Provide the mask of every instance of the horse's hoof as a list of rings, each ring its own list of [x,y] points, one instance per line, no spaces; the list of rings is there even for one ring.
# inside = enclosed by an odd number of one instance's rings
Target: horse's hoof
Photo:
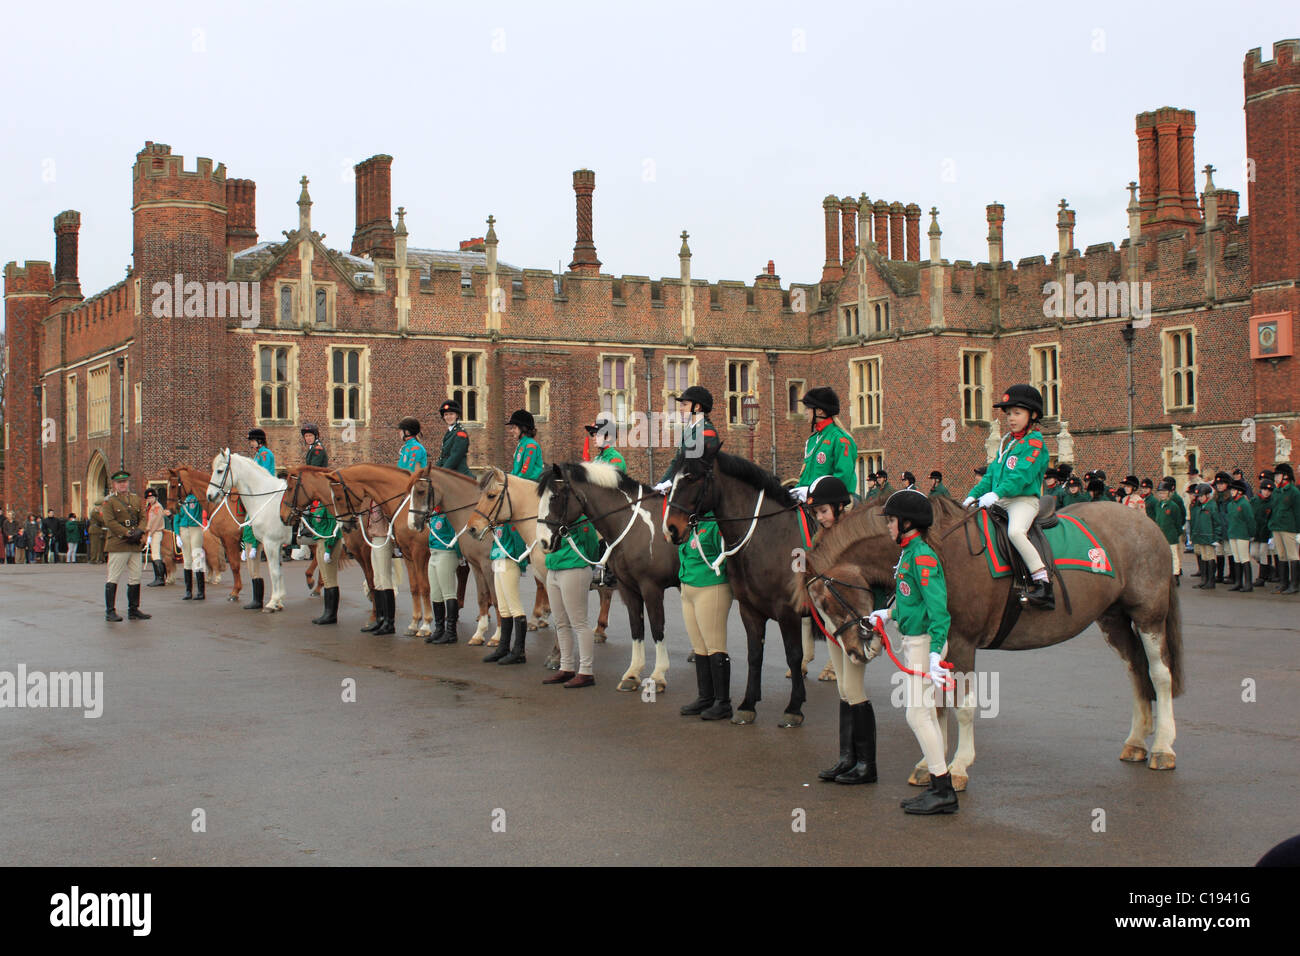
[[[616,689],[619,691],[630,692],[638,690],[640,686],[639,682],[636,678],[630,677],[624,677],[618,684]]]
[[[499,645],[499,638],[493,637],[487,641],[486,646],[494,647]]]
[[[559,671],[560,663],[558,659],[552,660],[548,659],[544,664],[544,669],[552,671]]]
[[[925,769],[914,769],[911,775],[908,779],[907,783],[913,786],[924,787],[929,785],[930,777],[929,771]]]
[[[1152,752],[1148,765],[1149,769],[1156,770],[1175,770],[1175,754],[1171,752]]]
[[[800,714],[783,713],[782,717],[778,722],[777,726],[783,728],[791,728],[801,726],[804,720],[804,716]]]
[[[426,637],[431,635],[432,631],[431,627],[427,625],[422,625],[419,629],[416,636],[422,637]]]
[[[754,723],[756,720],[756,712],[752,710],[736,710],[730,722],[735,725],[745,725]]]
[[[655,680],[656,693],[665,693],[667,689],[667,684],[665,680]]]
[[[823,682],[836,680],[836,676],[834,671],[830,665],[828,664],[819,675],[818,680]]]
[[[414,624],[409,624],[404,633],[407,636],[416,636],[419,632],[418,627]]]
[[[227,600],[229,602],[235,602],[239,600],[239,596],[237,592],[232,594],[228,595]]]
[[[1148,757],[1148,752],[1145,748],[1128,743],[1121,752],[1119,759],[1126,762],[1145,762]]]
[[[480,636],[475,635],[468,640],[467,645],[470,646],[479,646],[484,644],[484,639]]]
[[[966,790],[969,778],[968,775],[959,774],[950,772],[951,781],[954,791],[958,792],[962,792]]]

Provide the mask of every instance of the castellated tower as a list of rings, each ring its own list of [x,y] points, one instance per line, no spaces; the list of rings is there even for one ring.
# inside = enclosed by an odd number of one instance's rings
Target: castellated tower
[[[227,368],[229,343],[225,330],[228,324],[238,327],[239,317],[177,314],[155,318],[153,306],[164,295],[177,296],[175,285],[225,280],[228,240],[226,167],[198,157],[195,170],[185,170],[182,156],[172,154],[168,145],[147,141],[133,168],[133,243],[136,308],[130,379],[142,383],[142,427],[129,429],[127,460],[134,460],[145,474],[156,474],[179,459],[205,467],[214,449],[226,446],[243,423],[230,418],[236,409],[248,409],[247,395],[232,396]],[[186,422],[181,433],[155,424],[170,421]],[[231,238],[235,247],[247,238],[238,232]]]
[[[1300,317],[1300,38],[1274,42],[1272,59],[1263,62],[1260,48],[1251,49],[1245,57],[1244,72],[1252,307],[1252,315],[1288,314],[1293,336]],[[1256,406],[1261,413],[1295,413],[1289,399],[1300,392],[1300,372],[1297,357],[1256,361]],[[1273,438],[1260,437],[1267,449]],[[1288,437],[1297,433],[1291,428]]]
[[[42,515],[40,460],[41,447],[40,402],[33,390],[41,382],[39,362],[42,321],[50,308],[50,299],[54,289],[54,277],[49,261],[29,261],[20,266],[12,261],[4,268],[5,342],[10,362],[6,388],[5,426],[8,440],[4,472],[4,502],[15,510],[15,517],[24,517],[28,511]]]

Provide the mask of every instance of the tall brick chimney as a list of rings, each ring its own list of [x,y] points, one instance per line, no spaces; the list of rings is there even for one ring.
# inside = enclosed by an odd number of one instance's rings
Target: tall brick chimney
[[[856,257],[857,247],[857,231],[858,201],[852,196],[845,196],[841,201],[842,264],[845,268]]]
[[[920,261],[920,240],[919,223],[921,215],[921,209],[918,204],[911,203],[905,206],[904,211],[906,222],[906,255],[907,261]]]
[[[255,197],[256,185],[253,180],[241,179],[226,179],[227,224],[226,237],[227,252],[234,253],[250,247],[257,243],[257,234],[255,220]]]
[[[356,193],[356,230],[353,237],[351,252],[355,255],[368,256],[373,259],[392,259],[395,254],[395,237],[391,214],[391,174],[392,156],[379,153],[354,166]]]
[[[840,259],[840,199],[829,194],[823,201],[825,221],[825,240],[826,258],[821,279],[822,283],[833,282],[843,278],[843,272]]]
[[[1195,113],[1190,110],[1165,107],[1154,111],[1138,114],[1136,122],[1139,150],[1139,174],[1142,227],[1144,233],[1157,232],[1181,225],[1194,225],[1200,222],[1194,164]]]
[[[882,199],[874,201],[873,208],[873,240],[880,256],[884,259],[890,259],[889,238],[889,204]]]
[[[80,223],[80,213],[75,210],[67,210],[54,217],[53,226],[56,237],[56,257],[54,275],[55,283],[52,298],[52,307],[57,308],[60,300],[82,301],[78,275],[78,238]]]
[[[889,260],[902,261],[906,259],[905,246],[905,208],[901,202],[895,201],[889,205],[890,231]]]
[[[571,272],[595,275],[599,274],[601,263],[597,256],[596,249],[593,239],[593,195],[595,183],[595,172],[586,168],[573,171],[573,186],[576,202],[576,239],[572,261],[569,266]]]

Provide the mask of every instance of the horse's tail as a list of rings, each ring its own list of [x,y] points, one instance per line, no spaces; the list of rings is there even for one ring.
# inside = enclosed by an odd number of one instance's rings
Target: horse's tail
[[[336,549],[335,553],[330,559],[337,561],[337,570],[342,570],[349,566],[350,563],[347,549],[345,545]]]
[[[1171,678],[1171,692],[1173,697],[1179,697],[1183,693],[1184,685],[1180,603],[1174,577],[1170,576],[1168,587],[1168,607],[1165,620],[1165,646]]]

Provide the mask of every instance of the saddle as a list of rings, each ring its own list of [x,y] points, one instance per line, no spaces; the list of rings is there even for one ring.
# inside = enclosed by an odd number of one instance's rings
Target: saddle
[[[1024,593],[1030,586],[1030,574],[1019,552],[1011,541],[1008,532],[1009,515],[1000,507],[995,505],[987,509],[999,551],[1010,560],[1014,585],[1009,592],[1007,608],[997,634],[988,647],[992,649],[998,648],[1014,626],[1024,601]],[[1068,591],[1064,579],[1055,563],[1054,552],[1044,532],[1058,524],[1060,520],[1056,510],[1058,501],[1053,495],[1040,495],[1038,512],[1027,531],[1027,536],[1051,577],[1059,588],[1066,612],[1072,613]]]

